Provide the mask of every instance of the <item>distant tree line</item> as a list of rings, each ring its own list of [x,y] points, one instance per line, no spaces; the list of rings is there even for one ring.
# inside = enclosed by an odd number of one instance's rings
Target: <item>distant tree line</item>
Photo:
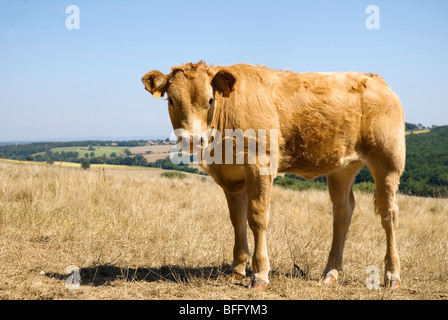
[[[56,161],[62,161],[67,162],[80,163],[86,160],[91,164],[108,164],[117,165],[140,166],[148,166],[148,160],[141,155],[130,156],[124,157],[118,157],[112,153],[110,157],[106,157],[105,153],[101,156],[95,156],[94,152],[86,153],[87,156],[83,158],[79,158],[79,152],[53,152],[49,151],[45,153],[32,156],[30,155],[21,160],[31,161],[46,162],[52,163]],[[89,155],[91,158],[87,159]]]
[[[428,129],[434,129],[438,127],[437,125],[428,126],[426,127],[419,123],[420,124],[416,124],[408,123],[406,121],[405,126],[405,130],[408,131],[415,131]]]
[[[42,154],[38,154],[33,156],[31,155],[27,155],[24,160],[31,161],[36,161],[41,162],[46,161],[49,159],[54,161],[78,162],[79,153],[80,152],[52,152],[51,150]]]
[[[326,181],[326,177],[320,177],[316,179],[312,180],[307,180],[298,176],[294,174],[287,173],[283,176],[277,176],[274,180],[274,184],[290,189],[297,190],[313,189],[324,190],[327,188]]]
[[[192,173],[204,175],[208,175],[205,172],[201,171],[196,168],[194,168],[182,163],[178,165],[172,163],[168,156],[167,158],[163,159],[159,159],[154,162],[149,163],[148,166],[149,167],[159,168],[169,170],[174,170]],[[193,156],[191,156],[190,160],[193,161]]]
[[[407,123],[406,121],[405,126],[405,130],[407,131],[416,130],[420,130],[427,129],[421,124],[417,124]]]

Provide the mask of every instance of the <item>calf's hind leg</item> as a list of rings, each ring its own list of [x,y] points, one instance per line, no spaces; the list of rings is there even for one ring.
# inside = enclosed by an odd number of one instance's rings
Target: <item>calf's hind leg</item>
[[[398,226],[398,208],[396,198],[401,171],[399,170],[394,171],[374,168],[370,168],[376,185],[375,196],[375,203],[377,211],[381,217],[381,222],[386,234],[385,276],[385,286],[392,289],[400,287],[400,275],[399,277],[400,267],[399,258],[396,247],[395,237],[395,233]]]

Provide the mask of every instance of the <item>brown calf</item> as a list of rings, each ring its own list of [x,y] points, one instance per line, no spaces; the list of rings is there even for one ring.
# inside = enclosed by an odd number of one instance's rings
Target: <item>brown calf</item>
[[[195,122],[202,132],[210,128],[218,130],[224,137],[222,141],[236,138],[223,133],[228,129],[245,131],[267,129],[265,138],[258,135],[254,138],[263,143],[275,169],[268,174],[261,174],[260,168],[268,165],[248,161],[248,149],[245,145],[245,160],[243,164],[234,162],[212,163],[202,160],[202,166],[224,190],[228,203],[231,221],[235,232],[235,243],[233,251],[233,269],[231,277],[239,279],[245,276],[249,253],[247,241],[247,221],[253,233],[255,246],[252,262],[253,276],[251,288],[264,289],[268,282],[269,264],[266,239],[272,182],[277,172],[291,172],[310,179],[326,174],[331,201],[333,205],[333,238],[328,260],[320,281],[323,285],[335,283],[342,266],[344,244],[355,204],[352,187],[356,175],[365,164],[370,169],[376,184],[375,198],[376,206],[386,233],[385,282],[386,287],[398,287],[400,283],[399,273],[400,265],[395,243],[395,231],[398,221],[398,208],[396,202],[396,193],[405,162],[404,116],[399,98],[378,75],[353,72],[341,73],[300,73],[272,70],[265,67],[242,64],[225,67],[209,66],[202,62],[172,67],[172,72],[166,75],[158,71],[152,71],[144,75],[142,79],[146,89],[157,98],[166,94],[173,128],[180,132],[179,137],[191,138],[190,151],[193,146],[202,147],[203,154],[211,145],[193,133]]]

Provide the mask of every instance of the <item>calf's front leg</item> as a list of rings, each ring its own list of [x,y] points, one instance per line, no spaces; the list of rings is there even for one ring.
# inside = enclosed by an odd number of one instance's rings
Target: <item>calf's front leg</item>
[[[235,240],[233,252],[233,256],[232,273],[227,276],[228,279],[237,280],[243,279],[246,275],[246,267],[249,257],[249,252],[247,238],[247,194],[245,188],[237,192],[229,192],[225,191],[230,214],[230,218],[234,229],[235,236]]]
[[[259,175],[257,170],[247,177],[246,176],[247,195],[248,199],[247,214],[248,222],[254,236],[254,252],[252,260],[252,264],[253,276],[250,288],[255,289],[262,290],[266,288],[269,282],[268,275],[270,268],[267,249],[266,236],[267,228],[269,220],[269,213],[271,192],[273,176],[267,175]]]

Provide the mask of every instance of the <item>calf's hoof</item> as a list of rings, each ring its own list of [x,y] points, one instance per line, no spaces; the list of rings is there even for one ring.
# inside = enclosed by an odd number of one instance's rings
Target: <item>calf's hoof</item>
[[[254,290],[261,291],[265,290],[268,284],[268,283],[262,280],[257,280],[259,281],[253,280],[252,280],[248,288]]]
[[[384,282],[386,290],[387,289],[396,289],[400,287],[400,278],[398,273],[393,273],[390,271],[386,271],[385,276],[385,282]]]
[[[390,290],[396,289],[400,287],[400,280],[386,280],[385,285],[385,287],[388,289],[392,289]]]
[[[336,284],[337,282],[338,275],[338,271],[334,270],[331,270],[331,271],[324,273],[320,279],[318,283],[318,285],[330,286]]]
[[[321,277],[318,283],[318,285],[329,286],[333,285],[337,283],[337,279],[330,275],[326,275]]]

